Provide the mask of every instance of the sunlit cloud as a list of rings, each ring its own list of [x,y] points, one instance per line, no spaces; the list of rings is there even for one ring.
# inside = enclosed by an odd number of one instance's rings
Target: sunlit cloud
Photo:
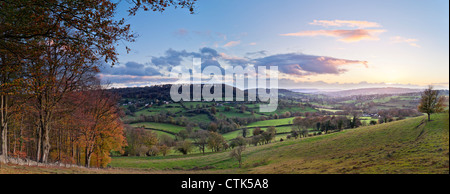
[[[238,45],[242,42],[240,41],[231,41],[227,43],[223,46],[226,47],[233,47]]]
[[[177,36],[183,37],[188,35],[189,34],[188,30],[184,29],[185,28],[181,28],[179,29],[173,33]]]
[[[394,36],[396,37],[391,37],[391,42],[394,43],[405,43],[410,45],[411,46],[419,48],[421,47],[415,42],[419,42],[418,41],[417,39],[407,38],[399,36]]]
[[[348,71],[348,69],[343,68],[343,66],[353,64],[361,64],[368,68],[368,62],[366,61],[342,59],[324,56],[319,56],[302,54],[294,53],[289,53],[287,54],[283,54],[273,55],[253,60],[256,66],[265,66],[276,65],[281,73],[299,76],[306,76],[322,74],[334,74],[338,75]]]
[[[347,27],[366,28],[381,27],[381,25],[375,22],[364,21],[348,20],[315,20],[312,22],[308,24],[314,25],[318,25],[326,27]]]
[[[280,34],[283,36],[322,36],[337,37],[339,41],[348,42],[357,42],[363,40],[379,40],[378,34],[382,33],[387,31],[386,30],[378,29],[357,29],[355,30],[323,30],[307,31],[303,31],[295,33]]]

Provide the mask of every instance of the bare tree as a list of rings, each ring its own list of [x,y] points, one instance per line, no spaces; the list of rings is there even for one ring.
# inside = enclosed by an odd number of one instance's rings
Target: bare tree
[[[239,164],[239,168],[241,168],[242,164],[242,157],[243,151],[244,151],[246,147],[245,148],[245,144],[243,145],[241,145],[233,149],[230,153],[230,157],[237,159]]]

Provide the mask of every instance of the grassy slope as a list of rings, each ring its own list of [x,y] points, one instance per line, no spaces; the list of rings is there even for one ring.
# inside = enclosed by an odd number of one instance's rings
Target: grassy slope
[[[257,173],[449,173],[449,135],[448,114],[433,115],[434,122],[426,122],[423,117],[416,118],[395,122],[350,130],[338,135],[334,134],[317,141],[304,141],[300,143],[289,146],[285,146],[276,150],[266,151],[265,155],[271,156],[266,160],[271,161],[269,165],[258,167],[250,170],[250,172]],[[256,154],[253,159],[263,158],[260,154]]]
[[[342,132],[319,136],[298,140],[292,140],[254,147],[248,147],[245,152],[243,168],[237,169],[237,162],[229,158],[229,152],[209,153],[205,155],[197,154],[182,156],[154,157],[125,157],[113,158],[111,165],[117,168],[106,170],[94,170],[90,171],[67,169],[52,170],[51,173],[187,173],[314,173],[443,173],[449,173],[449,118],[447,113],[432,116],[433,122],[426,122],[423,117],[413,118],[389,123],[349,130]],[[24,173],[49,173],[48,169],[42,170],[36,167],[17,167],[21,170],[16,172],[16,166],[0,168],[0,173],[13,173],[17,172]],[[208,170],[188,171],[197,168],[213,168]]]
[[[117,158],[113,160],[112,166],[138,168],[151,168],[159,170],[168,169],[190,169],[196,167],[213,166],[212,172],[271,173],[449,173],[449,139],[448,114],[433,115],[435,121],[429,122],[424,121],[424,117],[415,118],[389,123],[349,130],[342,132],[299,140],[293,140],[256,147],[249,147],[245,153],[243,169],[235,169],[237,163],[230,159],[227,152],[206,155],[182,156],[161,159],[155,158]]]

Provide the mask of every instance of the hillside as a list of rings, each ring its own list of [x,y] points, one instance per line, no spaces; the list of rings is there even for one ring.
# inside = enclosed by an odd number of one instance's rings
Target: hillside
[[[59,168],[49,170],[48,168],[7,166],[0,169],[0,173],[187,173],[317,173],[373,173],[377,174],[404,173],[449,173],[449,113],[433,115],[431,122],[426,122],[424,117],[411,118],[399,121],[354,129],[336,133],[295,140],[290,140],[253,147],[248,147],[244,153],[243,168],[238,169],[236,161],[229,158],[229,152],[212,153],[204,155],[198,154],[183,156],[153,157],[114,157],[111,164],[112,169],[104,170],[99,169],[93,170],[83,169],[79,170]]]
[[[333,134],[318,140],[311,139],[294,145],[286,146],[276,150],[269,151],[265,154],[272,156],[267,159],[270,164],[249,170],[253,173],[378,173],[449,173],[449,135],[448,114],[435,115],[432,122],[426,122],[423,117],[415,118],[406,120],[349,130],[341,134]]]
[[[433,116],[434,121],[426,122],[423,117],[413,118],[395,122],[360,128],[332,134],[319,136],[298,140],[293,140],[256,147],[249,147],[245,152],[243,169],[236,169],[237,163],[228,157],[228,152],[214,154],[166,158],[113,158],[112,167],[135,168],[151,168],[157,170],[172,169],[185,170],[203,168],[207,168],[216,173],[382,173],[449,173],[449,136],[448,113]]]

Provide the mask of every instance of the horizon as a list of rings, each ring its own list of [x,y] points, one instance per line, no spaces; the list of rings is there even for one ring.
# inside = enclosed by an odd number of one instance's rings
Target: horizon
[[[363,87],[346,89],[346,88],[337,89],[325,88],[286,88],[278,87],[275,89],[282,90],[287,90],[295,92],[294,90],[313,90],[319,92],[332,92],[347,91],[354,90],[375,89],[399,89],[420,90],[424,90],[428,88],[428,86],[423,86],[414,88],[412,87],[402,87],[387,86],[383,87]],[[116,87],[108,86],[108,89],[114,89],[133,88],[138,88],[153,87],[157,86],[172,85],[170,84],[156,84],[154,85],[134,86],[120,87]],[[441,87],[437,87],[433,86],[435,90],[449,90],[449,88]],[[250,88],[244,90],[261,89],[261,88],[256,87],[254,88]],[[240,90],[244,91],[242,88],[233,86],[234,87]],[[187,83],[185,84],[181,84],[184,85],[193,85],[188,83]],[[224,83],[223,85],[230,86],[232,85],[229,85]],[[298,91],[301,93],[309,93],[307,92],[302,92]],[[265,88],[268,89],[273,89],[271,88]],[[192,84],[195,85],[199,85],[197,84]],[[208,84],[203,84],[206,85]]]

